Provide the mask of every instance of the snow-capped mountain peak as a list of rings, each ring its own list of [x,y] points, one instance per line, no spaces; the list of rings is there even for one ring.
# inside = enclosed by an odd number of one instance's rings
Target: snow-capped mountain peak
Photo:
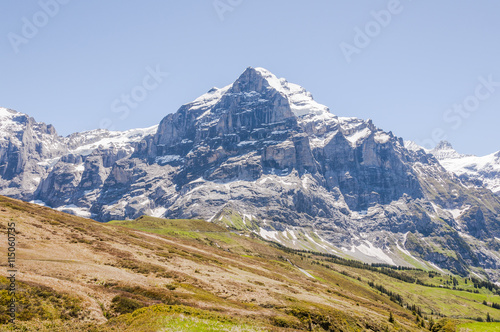
[[[450,142],[443,140],[438,143],[434,149],[435,150],[453,150],[453,147]]]
[[[465,157],[465,155],[459,154],[448,141],[442,141],[438,143],[434,149],[429,152],[434,155],[438,160],[451,159],[458,159],[464,157]]]
[[[19,113],[13,110],[2,107],[0,107],[0,119],[3,120],[4,120],[11,117],[12,116]]]
[[[23,130],[25,122],[27,121],[28,117],[23,114],[13,110],[1,107],[0,108],[0,139],[5,138],[13,132],[17,132]]]
[[[292,112],[298,117],[308,114],[313,114],[320,115],[325,113],[329,113],[329,109],[324,105],[320,104],[314,100],[312,94],[300,85],[289,83],[285,78],[279,78],[269,71],[261,67],[248,67],[243,74],[239,77],[237,81],[221,89],[213,88],[190,104],[193,107],[199,105],[206,108],[215,104],[226,93],[236,93],[240,92],[251,93],[260,93],[267,89],[274,89],[289,101]]]

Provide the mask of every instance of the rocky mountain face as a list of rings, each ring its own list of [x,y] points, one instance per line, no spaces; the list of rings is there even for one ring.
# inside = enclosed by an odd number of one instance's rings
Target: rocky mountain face
[[[34,119],[23,114],[0,108],[0,185],[3,194],[26,199],[32,198],[33,193],[39,184],[42,176],[45,175],[44,170],[43,163],[62,153],[64,146],[53,126],[35,122]]]
[[[473,273],[497,279],[500,258],[500,199],[487,189],[476,186],[443,168],[435,156],[422,150],[405,147],[403,140],[378,128],[369,120],[334,116],[325,106],[318,104],[304,88],[286,81],[261,68],[248,68],[234,83],[223,88],[214,88],[163,119],[157,127],[119,132],[100,130],[60,137],[52,127],[40,124],[22,114],[1,109],[3,138],[0,142],[0,194],[31,200],[65,211],[103,221],[138,217],[143,214],[171,218],[204,218],[242,232],[252,232],[264,238],[298,249],[322,251],[371,262],[450,270],[462,274]]]
[[[104,130],[96,130],[73,134],[67,137],[58,136],[53,126],[37,122],[32,118],[24,114],[11,110],[0,108],[0,193],[4,195],[25,200],[34,200],[55,208],[63,209],[67,208],[69,212],[78,213],[90,217],[89,209],[94,198],[91,191],[101,187],[108,176],[114,163],[131,155],[137,142],[156,131],[156,126],[151,128],[131,130],[124,132],[111,132]]]

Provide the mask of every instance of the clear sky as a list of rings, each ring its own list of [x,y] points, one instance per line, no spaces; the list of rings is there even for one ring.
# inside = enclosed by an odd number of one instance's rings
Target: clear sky
[[[303,86],[312,93],[317,101],[328,106],[334,114],[372,119],[378,127],[428,146],[445,136],[459,152],[483,155],[500,150],[500,34],[500,1],[348,0],[194,0],[190,1],[72,0],[0,1],[0,105],[31,115],[37,120],[53,124],[61,135],[103,127],[121,130],[156,125],[162,118],[215,86],[221,87],[231,83],[249,66],[266,68],[278,76]]]

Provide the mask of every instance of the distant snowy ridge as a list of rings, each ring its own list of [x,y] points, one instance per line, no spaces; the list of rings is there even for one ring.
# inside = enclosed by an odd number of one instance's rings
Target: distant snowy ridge
[[[60,155],[69,154],[87,156],[97,149],[108,149],[112,148],[125,149],[130,153],[134,152],[131,143],[139,142],[149,135],[153,135],[157,132],[158,124],[147,128],[139,128],[122,131],[111,131],[104,129],[98,129],[82,132],[75,133],[64,137],[58,136],[50,124],[45,127],[51,128],[52,132],[47,133],[43,132],[38,135],[47,150],[61,149],[65,152]],[[27,124],[29,119],[33,121],[34,125],[33,131],[37,131],[38,128],[46,124],[36,122],[25,114],[4,107],[0,107],[0,142],[10,140],[21,144],[20,137],[27,128]],[[54,160],[45,160],[48,162]],[[52,133],[56,135],[49,135]]]
[[[432,154],[446,170],[455,174],[460,177],[463,177],[476,182],[479,186],[483,186],[489,189],[500,196],[500,151],[484,156],[479,157],[474,155],[469,155],[461,154],[455,150],[449,142],[445,141],[440,142],[434,149],[430,150],[425,149],[419,146],[415,142],[409,141],[405,141],[405,148],[415,151],[421,149],[428,153]]]
[[[108,149],[114,147],[128,149],[132,152],[130,143],[134,142],[138,142],[147,136],[155,134],[158,127],[158,124],[147,128],[140,128],[123,131],[109,131],[104,129],[100,129],[77,133],[68,136],[63,139],[68,146],[70,153],[81,155],[88,155],[98,148]]]

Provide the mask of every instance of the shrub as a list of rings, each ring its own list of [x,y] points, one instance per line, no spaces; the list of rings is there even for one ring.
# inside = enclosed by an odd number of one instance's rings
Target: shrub
[[[144,307],[145,305],[138,301],[126,297],[120,296],[115,296],[112,300],[112,304],[111,309],[115,312],[120,314],[124,314],[131,313],[140,308]]]

